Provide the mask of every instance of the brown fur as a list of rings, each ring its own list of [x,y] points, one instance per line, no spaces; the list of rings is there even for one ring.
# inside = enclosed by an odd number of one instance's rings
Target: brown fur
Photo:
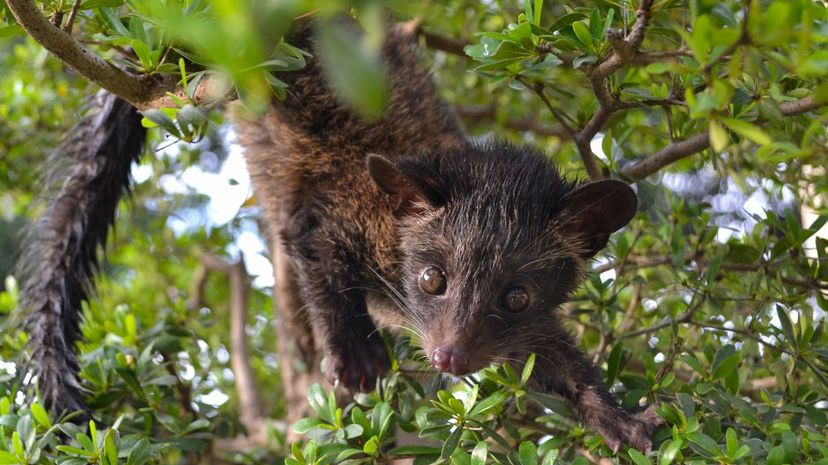
[[[389,309],[422,337],[424,349],[435,365],[456,374],[478,370],[493,361],[524,361],[532,351],[539,355],[534,381],[540,388],[563,395],[579,413],[584,422],[599,429],[614,450],[625,442],[647,450],[651,445],[649,437],[657,421],[649,417],[644,421],[616,405],[598,373],[560,324],[556,310],[585,277],[586,260],[606,245],[609,234],[626,224],[635,212],[636,198],[626,183],[607,181],[580,186],[564,181],[543,156],[530,148],[499,144],[484,145],[468,142],[453,115],[438,98],[429,76],[421,67],[410,29],[391,28],[382,55],[392,90],[389,106],[379,119],[365,122],[350,111],[327,85],[316,58],[303,71],[279,76],[290,85],[287,100],[275,103],[265,117],[249,118],[236,111],[237,130],[246,155],[254,187],[272,235],[283,243],[293,265],[310,316],[325,345],[331,377],[352,389],[367,389],[389,366],[388,356],[368,311],[368,304]],[[531,297],[531,306],[520,314],[504,312],[499,302],[510,285],[525,288]],[[437,265],[449,282],[441,295],[426,295],[417,284],[423,270]],[[307,23],[289,40],[313,52],[314,48]],[[438,361],[440,353],[449,354],[449,365]]]

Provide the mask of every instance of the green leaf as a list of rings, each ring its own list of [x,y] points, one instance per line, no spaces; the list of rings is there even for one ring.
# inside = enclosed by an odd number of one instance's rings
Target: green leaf
[[[141,66],[144,71],[152,71],[155,67],[152,58],[152,51],[147,44],[139,40],[133,39],[129,43],[136,55],[138,55],[138,58],[141,62]]]
[[[540,26],[541,22],[541,18],[543,6],[543,0],[534,0],[534,6],[533,10],[534,16],[534,24],[538,26]]]
[[[476,444],[473,450],[471,456],[471,465],[485,465],[488,452],[488,447],[486,441],[481,441]]]
[[[739,448],[739,443],[736,431],[729,427],[726,432],[726,446],[728,455],[732,457]]]
[[[363,446],[363,451],[370,456],[375,456],[379,449],[379,438],[375,435],[370,438]]]
[[[600,41],[602,39],[601,35],[603,28],[603,23],[600,16],[600,12],[598,8],[593,8],[590,15],[589,24],[589,30],[593,43]]]
[[[79,455],[87,457],[97,457],[97,453],[95,452],[71,446],[59,445],[55,448],[61,452],[65,452],[69,454]]]
[[[13,465],[24,464],[27,462],[24,460],[19,460],[14,454],[1,450],[0,451],[0,465]]]
[[[631,448],[627,451],[632,461],[637,465],[651,465],[652,463],[645,455],[638,451]]]
[[[645,68],[646,72],[650,74],[662,74],[666,73],[670,70],[670,66],[666,63],[662,62],[657,62],[649,64]]]
[[[135,444],[129,452],[127,459],[127,465],[144,465],[150,460],[150,444],[149,440],[145,438],[140,438]]]
[[[115,443],[114,434],[115,434],[113,430],[108,430],[105,436],[104,441],[104,450],[105,456],[108,461],[110,465],[118,465],[118,451]]]
[[[541,465],[554,465],[556,461],[559,454],[559,449],[553,449],[548,452],[547,452],[542,461]]]
[[[619,341],[613,347],[607,359],[607,385],[612,386],[620,370],[622,355],[623,344]]]
[[[521,385],[525,385],[529,380],[532,373],[535,362],[535,358],[536,358],[534,353],[529,355],[529,356],[523,368],[521,375]]]
[[[13,25],[9,25],[4,27],[0,27],[0,39],[6,39],[10,37],[19,36],[25,36],[26,32],[21,26],[15,24]]]
[[[712,47],[712,37],[715,33],[710,17],[706,15],[701,15],[695,21],[692,32],[689,35],[680,31],[687,42],[693,55],[699,63],[705,63]]]
[[[51,419],[43,407],[38,403],[33,403],[30,408],[31,413],[33,418],[37,421],[37,423],[46,428],[50,428],[52,425]]]
[[[316,383],[310,387],[310,389],[307,396],[309,404],[316,413],[321,415],[326,409],[327,403],[327,397],[325,393],[320,384]]]
[[[694,432],[687,436],[691,443],[695,444],[701,448],[701,449],[709,454],[708,457],[716,457],[721,455],[721,451],[717,443],[709,436],[703,433],[699,432]]]
[[[380,402],[375,405],[372,414],[372,431],[381,438],[384,438],[390,427],[394,418],[395,414],[393,410],[387,402]]]
[[[548,30],[553,33],[561,30],[586,17],[583,13],[576,12],[564,15],[558,18],[552,25]]]
[[[583,50],[592,54],[594,51],[594,46],[591,34],[587,25],[582,21],[577,21],[572,24],[573,30],[575,34],[580,41],[584,47]]]
[[[796,463],[797,459],[798,452],[797,439],[796,435],[790,431],[783,431],[780,433],[781,441],[781,446],[784,452],[784,458],[786,463]]]
[[[729,118],[720,118],[720,121],[731,130],[741,136],[761,145],[770,145],[773,141],[763,130],[756,126],[745,121]]]
[[[346,448],[340,452],[336,457],[336,463],[340,463],[356,455],[360,454],[364,454],[364,450],[353,448]]]
[[[673,440],[668,443],[667,446],[662,448],[659,454],[659,459],[658,461],[659,465],[668,465],[672,463],[680,450],[682,445],[682,441],[677,439],[678,440]]]
[[[501,408],[504,402],[509,396],[508,394],[502,391],[498,391],[479,402],[468,414],[469,417],[474,417],[487,414]]]
[[[206,113],[201,109],[189,104],[187,104],[178,111],[176,115],[176,119],[182,129],[188,126],[192,127],[191,131],[196,130],[208,122]]]
[[[613,24],[615,9],[610,8],[606,16],[603,21],[603,26],[601,31],[598,37],[600,40],[604,40]]]
[[[728,252],[725,258],[727,262],[747,264],[753,264],[758,262],[761,257],[761,251],[758,249],[752,246],[736,242],[728,243]]]
[[[442,447],[440,457],[445,460],[449,458],[454,452],[458,445],[463,432],[463,427],[456,426],[454,430],[450,433],[448,437],[445,441]]]
[[[524,0],[524,12],[528,21],[531,23],[537,24],[533,12],[533,5],[532,0]]]
[[[364,428],[358,424],[349,424],[344,429],[346,439],[351,439],[359,437],[363,434]]]
[[[177,137],[180,135],[179,130],[167,112],[157,109],[151,109],[143,112],[144,117],[142,120],[142,125],[147,128],[160,127],[169,133]],[[125,369],[121,368],[118,371],[130,386],[135,393],[144,392],[132,373]]]
[[[766,465],[782,465],[787,463],[785,460],[785,452],[781,446],[774,446],[768,454]]]
[[[792,323],[789,316],[788,311],[784,309],[781,305],[776,305],[776,312],[778,317],[784,334],[789,343],[793,345],[798,345],[797,339],[794,332]]]
[[[738,352],[729,355],[719,360],[717,359],[713,366],[713,379],[719,379],[731,373],[736,371],[741,361],[741,356]]]
[[[709,134],[711,147],[716,152],[720,152],[726,148],[729,144],[729,136],[726,130],[720,125],[716,119],[711,119],[709,123]]]
[[[520,461],[521,465],[537,465],[537,449],[535,445],[532,441],[525,441],[520,444],[519,449],[519,453]]]
[[[126,37],[130,37],[130,32],[124,25],[114,8],[106,7],[99,10],[106,23],[116,31],[118,35]]]

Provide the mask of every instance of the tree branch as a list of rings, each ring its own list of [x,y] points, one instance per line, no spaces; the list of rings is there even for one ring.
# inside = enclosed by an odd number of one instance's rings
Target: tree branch
[[[516,79],[523,84],[532,89],[550,111],[567,133],[574,139],[576,138],[576,131],[568,124],[564,115],[558,109],[553,106],[544,93],[544,84],[539,82],[531,83],[526,81],[521,77],[517,75]]]
[[[83,46],[71,36],[48,21],[31,0],[7,0],[7,4],[20,25],[40,44],[78,74],[128,101],[141,110],[146,108],[146,103],[163,95],[167,91],[173,89],[175,83],[157,77],[132,75],[107,62]]]
[[[248,339],[246,332],[249,290],[248,277],[242,260],[230,263],[212,255],[206,254],[200,259],[205,270],[221,272],[227,274],[230,280],[231,306],[231,364],[235,379],[236,388],[239,398],[241,422],[253,437],[263,433],[265,416],[262,407],[263,403],[261,397],[250,362]]]
[[[651,13],[652,0],[642,0],[636,14],[636,20],[629,34],[625,38],[622,31],[612,30],[608,32],[607,39],[613,48],[613,52],[608,58],[591,68],[587,73],[591,86],[600,106],[590,119],[586,126],[576,133],[574,139],[580,156],[591,179],[599,179],[604,176],[591,149],[592,140],[603,127],[614,112],[620,108],[618,98],[612,94],[611,90],[606,80],[608,76],[625,65],[634,61],[644,37]]]
[[[468,58],[464,50],[465,46],[469,44],[464,41],[448,37],[433,33],[420,30],[420,34],[423,38],[427,47],[433,49],[442,51],[459,56],[464,58]]]
[[[758,343],[772,350],[775,350],[798,358],[797,354],[789,350],[763,340],[761,337],[757,336],[751,331],[734,328],[728,328],[720,325],[694,320],[688,320],[687,323],[704,329],[727,332],[741,335]]]
[[[677,323],[686,323],[691,321],[694,314],[701,306],[705,299],[704,297],[699,298],[695,293],[685,312],[673,319],[666,320],[660,323],[655,325],[619,335],[617,339],[625,339],[635,337],[652,333],[672,325],[674,320]]]
[[[621,174],[630,179],[641,179],[655,173],[664,167],[676,161],[703,151],[710,147],[709,132],[705,131],[684,140],[674,142],[652,156],[627,166],[621,170]],[[828,102],[817,101],[812,95],[799,100],[780,103],[779,108],[783,116],[792,116],[814,110],[828,104]]]
[[[610,57],[594,67],[589,74],[593,82],[602,81],[609,75],[634,59],[644,38],[646,29],[651,15],[652,0],[642,0],[636,13],[636,19],[632,28],[626,38],[621,38],[621,31],[609,31],[607,38],[613,48],[613,52]]]
[[[69,14],[67,18],[66,23],[63,28],[63,31],[67,33],[67,34],[71,34],[75,18],[79,10],[80,5],[82,0],[74,0],[74,1]]]
[[[628,166],[621,170],[622,175],[631,179],[639,179],[644,178],[656,172],[665,166],[686,157],[700,152],[708,148],[710,144],[708,130],[681,141],[674,142],[652,156]]]

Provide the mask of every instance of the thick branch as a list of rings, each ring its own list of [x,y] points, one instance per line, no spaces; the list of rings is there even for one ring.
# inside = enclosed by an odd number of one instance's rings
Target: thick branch
[[[665,166],[686,157],[700,152],[708,148],[710,144],[708,130],[681,141],[674,142],[650,157],[626,167],[622,171],[622,175],[631,179],[640,179],[648,176],[656,172]]]
[[[592,81],[602,81],[612,73],[633,60],[644,38],[645,33],[650,17],[653,0],[642,0],[640,5],[636,13],[636,20],[628,36],[622,39],[615,30],[608,33],[608,40],[613,47],[613,52],[611,56],[593,68],[590,74]]]
[[[617,99],[612,93],[606,80],[609,75],[625,65],[634,61],[644,37],[651,13],[652,0],[642,0],[636,15],[636,20],[628,36],[624,37],[621,31],[609,31],[607,38],[613,48],[613,52],[608,58],[591,69],[588,73],[591,86],[600,106],[585,127],[577,133],[575,139],[577,148],[591,179],[599,179],[603,176],[591,147],[591,141],[602,128],[611,115],[619,108]]]
[[[628,166],[621,171],[622,175],[631,179],[639,179],[644,178],[658,171],[669,164],[707,149],[710,145],[708,130],[684,140],[674,142],[652,156]],[[781,103],[778,107],[783,116],[791,116],[808,112],[824,106],[827,102],[817,101],[812,95],[799,100]]]
[[[602,101],[600,106],[590,119],[586,126],[576,135],[575,142],[582,160],[591,179],[601,179],[603,175],[591,147],[592,140],[605,124],[614,111],[614,106],[606,106]]]
[[[83,46],[71,36],[49,22],[31,0],[7,0],[7,4],[20,25],[39,43],[69,67],[85,78],[128,101],[140,109],[145,108],[145,103],[161,96],[168,90],[173,88],[172,83],[153,77],[132,75],[110,64]]]

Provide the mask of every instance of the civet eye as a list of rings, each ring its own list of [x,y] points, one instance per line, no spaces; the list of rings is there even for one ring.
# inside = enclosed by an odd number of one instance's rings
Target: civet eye
[[[419,286],[425,293],[433,295],[439,295],[444,293],[446,289],[446,278],[443,272],[439,268],[433,267],[427,267],[421,274],[419,280]]]
[[[526,309],[530,300],[528,292],[523,287],[514,287],[505,292],[502,298],[502,307],[509,312],[520,312]]]

